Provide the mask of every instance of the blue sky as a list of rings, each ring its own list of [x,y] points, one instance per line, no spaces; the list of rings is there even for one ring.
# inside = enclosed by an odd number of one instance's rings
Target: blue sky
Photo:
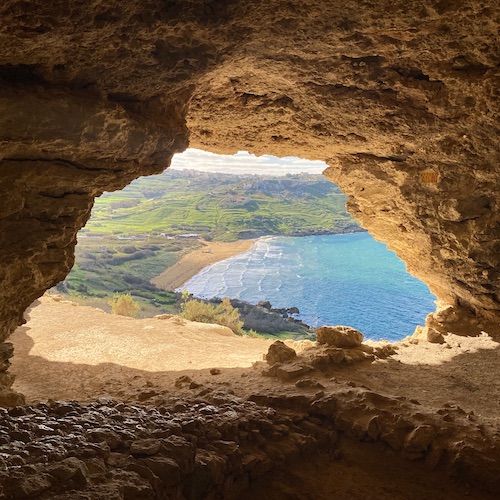
[[[319,161],[311,161],[295,157],[289,157],[279,158],[268,155],[256,156],[244,151],[240,151],[234,155],[220,155],[196,149],[187,149],[185,152],[175,155],[172,162],[171,168],[178,170],[189,169],[208,172],[239,174],[281,175],[301,173],[321,174],[327,167],[326,163]]]

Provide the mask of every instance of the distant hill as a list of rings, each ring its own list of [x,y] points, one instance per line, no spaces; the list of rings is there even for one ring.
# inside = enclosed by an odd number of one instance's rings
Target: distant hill
[[[359,230],[357,223],[345,210],[346,197],[339,188],[320,175],[303,174],[274,177],[251,175],[242,176],[186,171],[168,170],[159,175],[137,179],[120,192],[106,193],[96,201],[92,217],[85,230],[95,234],[134,235],[171,236],[183,234],[197,234],[208,240],[230,241],[245,238],[253,238],[265,235],[282,235],[295,236],[302,235],[351,232]]]

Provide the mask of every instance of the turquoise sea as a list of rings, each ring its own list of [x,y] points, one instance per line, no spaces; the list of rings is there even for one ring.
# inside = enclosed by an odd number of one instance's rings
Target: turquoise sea
[[[276,308],[297,306],[301,312],[297,317],[312,326],[327,325],[349,325],[362,331],[368,339],[398,340],[412,333],[418,324],[424,324],[425,316],[434,309],[434,298],[426,285],[406,272],[404,263],[383,244],[373,239],[367,232],[358,233],[302,237],[268,237],[258,240],[250,251],[212,265],[206,268],[184,285],[193,295],[204,298],[221,297],[237,298],[252,303],[267,300]]]

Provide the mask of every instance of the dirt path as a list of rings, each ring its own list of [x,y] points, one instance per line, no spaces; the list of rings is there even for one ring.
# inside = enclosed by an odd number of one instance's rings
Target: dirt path
[[[174,290],[180,287],[203,269],[212,264],[247,251],[252,247],[256,240],[241,240],[234,242],[208,242],[199,240],[204,246],[185,255],[177,262],[172,266],[166,269],[159,275],[150,280],[154,285],[165,290]]]

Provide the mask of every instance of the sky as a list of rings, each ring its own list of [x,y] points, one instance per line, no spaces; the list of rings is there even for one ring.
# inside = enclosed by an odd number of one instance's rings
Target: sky
[[[279,158],[268,155],[256,156],[245,151],[240,151],[234,155],[220,155],[197,149],[187,149],[185,152],[175,155],[170,168],[181,170],[187,169],[207,172],[237,174],[254,174],[279,176],[280,175],[304,173],[319,174],[328,167],[325,163],[320,161],[311,161],[295,157],[287,157]]]

